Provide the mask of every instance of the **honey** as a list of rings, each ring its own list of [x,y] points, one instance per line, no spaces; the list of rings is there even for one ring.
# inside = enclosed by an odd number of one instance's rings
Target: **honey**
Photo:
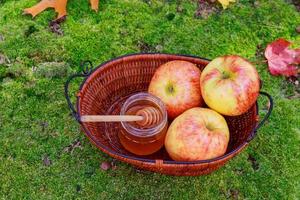
[[[154,153],[160,149],[164,145],[164,141],[168,126],[167,115],[165,107],[162,101],[158,98],[150,94],[146,93],[139,93],[134,95],[127,99],[123,106],[121,110],[121,115],[138,115],[142,111],[149,110],[155,113],[155,116],[149,116],[155,118],[146,120],[151,120],[155,123],[146,123],[146,125],[138,121],[134,122],[122,122],[122,128],[118,135],[121,143],[125,149],[135,154],[140,155],[148,155]]]

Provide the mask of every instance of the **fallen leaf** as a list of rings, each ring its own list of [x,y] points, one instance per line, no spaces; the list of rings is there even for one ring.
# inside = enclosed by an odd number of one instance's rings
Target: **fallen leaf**
[[[98,8],[99,0],[90,0],[91,8],[96,11],[98,11]]]
[[[230,2],[235,2],[235,0],[218,0],[221,4],[224,10],[225,9],[228,7],[228,6]]]
[[[105,171],[106,171],[112,167],[111,163],[106,161],[104,162],[102,162],[100,166],[101,169]]]
[[[60,18],[52,21],[49,23],[49,27],[51,31],[52,32],[57,34],[58,35],[63,35],[63,30],[61,29],[60,22],[61,24],[64,20],[65,22],[66,16],[64,16]]]
[[[297,73],[297,64],[300,64],[300,49],[291,49],[287,48],[292,44],[288,41],[281,38],[277,40],[268,45],[265,51],[265,56],[268,61],[269,70],[272,75],[274,75],[295,76]]]
[[[199,16],[205,19],[206,19],[213,13],[217,12],[219,10],[214,6],[213,2],[209,2],[206,0],[199,0],[198,2],[198,6],[196,11],[195,13],[195,17],[199,17]]]
[[[63,151],[68,153],[69,152],[72,154],[75,149],[77,148],[82,149],[81,143],[78,139],[76,140],[71,144],[66,147],[65,147]]]
[[[50,166],[51,165],[51,161],[49,157],[47,156],[49,155],[45,155],[43,159],[43,164],[46,166]]]
[[[58,13],[57,18],[58,19],[66,15],[67,14],[66,10],[67,0],[41,0],[40,2],[33,6],[29,8],[25,9],[24,10],[24,14],[30,14],[34,17],[41,12],[48,8],[54,8],[57,13]]]
[[[67,1],[69,0],[41,0],[40,2],[33,6],[29,8],[24,9],[24,14],[31,14],[33,18],[34,17],[38,14],[47,9],[48,8],[54,8],[54,9],[58,14],[56,19],[58,19],[67,15],[67,9],[66,11]],[[98,10],[98,8],[99,0],[90,0],[91,8],[96,11]]]
[[[239,191],[238,190],[230,189],[230,191],[229,191],[231,199],[236,200],[238,199],[239,195]]]

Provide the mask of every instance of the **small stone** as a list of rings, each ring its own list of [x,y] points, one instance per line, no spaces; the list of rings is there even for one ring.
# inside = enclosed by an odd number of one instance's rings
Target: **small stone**
[[[297,80],[294,82],[297,87],[299,85],[299,81]]]
[[[100,166],[101,169],[105,171],[106,171],[111,168],[111,163],[106,161],[104,162],[102,162]]]

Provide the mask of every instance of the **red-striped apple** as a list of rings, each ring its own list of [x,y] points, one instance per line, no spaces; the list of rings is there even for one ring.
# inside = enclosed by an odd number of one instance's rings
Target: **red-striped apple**
[[[190,108],[202,105],[203,101],[201,96],[200,83],[200,77],[201,71],[197,66],[192,63],[186,61],[175,60],[166,63],[160,66],[156,71],[150,83],[149,87],[148,92],[158,97],[165,103],[169,119],[172,119],[184,112],[186,110]]]
[[[177,161],[190,161],[203,160],[215,158],[223,155],[226,151],[229,141],[229,130],[226,122],[223,116],[213,110],[206,108],[193,108],[186,111],[177,117],[171,124],[167,132],[165,140],[165,147],[167,151],[171,158]]]
[[[249,110],[252,105],[256,102],[259,93],[260,85],[260,81],[258,73],[255,67],[250,63],[244,59],[238,56],[234,55],[225,56],[219,57],[213,60],[206,66],[202,72],[200,80],[201,90],[202,96],[205,102],[209,107],[218,112],[224,115],[233,116],[240,115]]]

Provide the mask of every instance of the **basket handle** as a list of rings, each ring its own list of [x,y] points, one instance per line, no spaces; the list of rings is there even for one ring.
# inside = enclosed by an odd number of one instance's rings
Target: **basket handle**
[[[271,96],[271,95],[266,92],[260,91],[260,95],[263,95],[267,97],[269,101],[269,103],[270,105],[266,114],[264,117],[254,129],[252,133],[250,135],[247,140],[249,143],[256,135],[258,130],[265,122],[269,117],[270,116],[273,109],[273,100]]]
[[[73,117],[79,122],[80,122],[80,117],[76,110],[75,110],[74,106],[71,101],[70,99],[69,92],[69,85],[72,80],[77,77],[87,77],[91,74],[93,67],[92,62],[88,60],[83,62],[82,62],[80,66],[82,71],[81,72],[70,76],[67,80],[64,87],[65,91],[65,97],[67,101],[69,108],[71,111]]]

